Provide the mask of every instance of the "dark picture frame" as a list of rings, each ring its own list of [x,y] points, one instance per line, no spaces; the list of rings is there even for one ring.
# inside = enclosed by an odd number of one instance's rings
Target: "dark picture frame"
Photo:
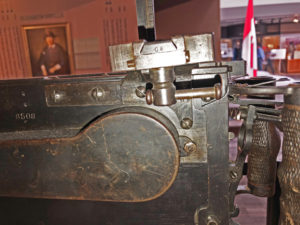
[[[42,76],[44,75],[41,68],[41,58],[44,53],[45,56],[45,50],[47,47],[46,36],[50,34],[53,35],[54,40],[56,46],[59,46],[63,56],[63,64],[61,69],[56,73],[47,75],[59,75],[72,74],[74,70],[73,55],[70,26],[67,22],[62,24],[35,25],[23,26],[22,33],[23,31],[24,44],[25,42],[26,59],[28,67],[28,73],[33,76]]]

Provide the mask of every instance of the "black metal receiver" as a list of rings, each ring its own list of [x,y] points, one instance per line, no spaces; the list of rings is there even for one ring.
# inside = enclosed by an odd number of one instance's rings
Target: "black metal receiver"
[[[78,76],[49,77],[23,80],[0,81],[0,117],[2,118],[0,128],[0,196],[17,198],[0,198],[0,208],[6,208],[7,213],[0,216],[4,224],[14,224],[17,220],[24,224],[57,224],[66,223],[49,213],[49,204],[53,204],[54,211],[59,215],[59,203],[52,200],[29,200],[28,198],[74,200],[89,200],[87,201],[64,201],[72,215],[64,215],[71,224],[80,224],[78,216],[84,216],[86,224],[112,225],[116,224],[129,225],[187,225],[191,224],[220,225],[234,224],[231,218],[238,215],[238,210],[234,203],[243,169],[245,159],[256,139],[252,131],[258,121],[268,121],[268,123],[281,124],[281,116],[288,118],[289,113],[298,114],[294,96],[300,91],[298,87],[281,88],[269,87],[265,89],[230,84],[230,77],[245,75],[245,62],[214,62],[213,35],[203,35],[174,37],[169,41],[131,43],[110,48],[113,69],[126,71],[122,73]],[[228,163],[228,126],[229,102],[240,104],[237,112],[244,120],[239,140],[239,153],[235,163]],[[297,221],[297,214],[293,213],[299,203],[295,189],[285,178],[285,170],[294,173],[289,164],[282,163],[280,180],[284,187],[282,221]],[[282,92],[290,102],[283,111],[263,106],[268,104],[275,105],[274,101],[266,99],[250,100],[241,99],[240,95],[272,95]],[[19,202],[18,198],[26,198],[32,206],[28,209],[34,216],[24,218],[18,214],[12,219],[9,215],[19,207],[25,207],[26,203]],[[276,168],[272,167],[276,152],[266,150],[264,158],[271,160],[269,168],[275,171],[264,187],[273,187]],[[291,123],[283,123],[284,135],[298,139],[299,127],[289,136],[292,127],[300,118]],[[291,143],[285,138],[284,149],[290,146],[297,151],[297,140]],[[79,204],[83,204],[92,211],[86,212],[78,211]],[[291,196],[296,196],[295,202],[287,207]],[[260,176],[259,164],[254,176]],[[95,215],[95,221],[91,216],[93,211]],[[260,162],[253,157],[254,163]],[[261,187],[255,184],[250,187]],[[271,143],[266,149],[272,148]]]

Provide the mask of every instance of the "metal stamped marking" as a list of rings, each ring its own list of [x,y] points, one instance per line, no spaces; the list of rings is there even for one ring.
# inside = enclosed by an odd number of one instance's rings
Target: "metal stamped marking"
[[[19,113],[16,113],[15,117],[17,121],[18,120],[35,120],[36,118],[36,114],[34,113],[28,113],[23,112]]]

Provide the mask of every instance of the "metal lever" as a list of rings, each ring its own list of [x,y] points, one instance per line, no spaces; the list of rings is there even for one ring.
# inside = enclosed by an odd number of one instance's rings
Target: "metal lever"
[[[176,100],[180,99],[184,99],[203,98],[212,98],[217,100],[221,98],[222,96],[221,84],[215,84],[214,87],[204,88],[187,89],[181,90],[176,90],[175,92],[175,96],[174,96]],[[163,105],[161,104],[156,104],[159,103],[167,102],[168,101],[164,101],[165,97],[161,95],[159,97],[163,100],[158,100],[152,90],[148,90],[146,93],[146,101],[149,105],[153,103],[156,105]],[[176,102],[175,100],[175,103],[172,104],[175,104]],[[170,105],[172,105],[171,104],[167,104]]]
[[[222,89],[220,84],[215,84],[214,87],[210,87],[190,89],[177,90],[174,84],[175,78],[174,67],[163,67],[161,68],[157,68],[149,70],[151,82],[153,85],[152,89],[147,90],[146,95],[146,101],[148,105],[153,104],[159,106],[166,106],[175,104],[177,99],[207,98],[220,99],[222,96]]]
[[[178,99],[184,99],[201,98],[208,98],[206,97],[217,99],[217,100],[221,98],[222,96],[221,84],[215,84],[214,87],[204,88],[189,89],[183,90],[176,90],[175,94],[175,98]]]

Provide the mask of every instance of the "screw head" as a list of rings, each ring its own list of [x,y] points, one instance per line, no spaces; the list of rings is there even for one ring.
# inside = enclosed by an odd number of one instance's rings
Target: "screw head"
[[[102,97],[103,96],[103,92],[98,90],[96,95],[98,96],[96,97]]]
[[[231,140],[235,138],[235,134],[233,132],[229,132],[228,137],[229,140]]]
[[[208,221],[207,225],[219,225],[214,221]]]
[[[210,97],[205,97],[203,100],[206,102],[208,102],[212,100],[212,98]]]
[[[190,129],[192,127],[193,123],[193,121],[192,120],[188,118],[183,118],[185,119],[182,119],[180,124],[183,129]]]
[[[57,93],[56,92],[54,96],[56,100],[60,99],[61,98],[61,94]]]
[[[207,221],[207,225],[218,225],[217,221],[211,216],[208,216]]]
[[[91,93],[92,97],[96,100],[97,100],[101,99],[104,95],[105,94],[103,90],[99,88],[94,88]]]
[[[189,154],[195,151],[196,151],[197,147],[195,143],[191,141],[190,141],[184,144],[184,151]]]
[[[140,87],[137,87],[135,93],[136,91],[136,95],[140,98],[144,98],[146,95],[146,88],[142,86],[138,86]]]
[[[233,171],[230,172],[230,176],[232,179],[236,179],[238,176],[237,172]]]
[[[209,225],[219,225],[214,221],[210,221],[206,224]]]

